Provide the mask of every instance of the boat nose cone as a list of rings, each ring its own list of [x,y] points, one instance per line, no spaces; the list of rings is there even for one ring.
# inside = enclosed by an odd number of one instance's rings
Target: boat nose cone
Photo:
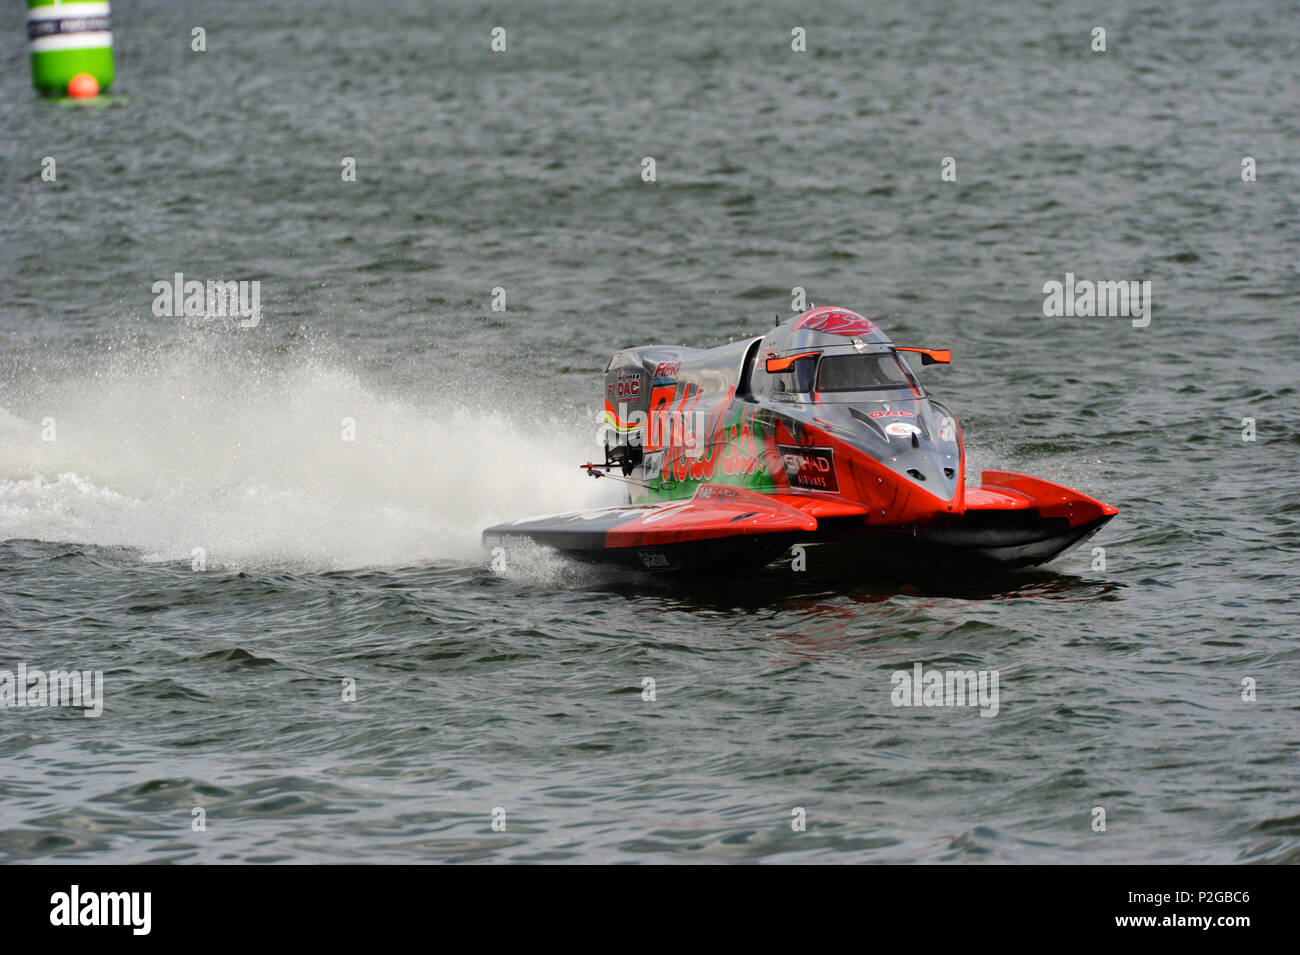
[[[943,456],[930,452],[914,452],[913,454],[900,457],[898,466],[902,472],[911,482],[942,501],[949,502],[954,500],[957,495],[959,479],[956,462],[944,460]]]

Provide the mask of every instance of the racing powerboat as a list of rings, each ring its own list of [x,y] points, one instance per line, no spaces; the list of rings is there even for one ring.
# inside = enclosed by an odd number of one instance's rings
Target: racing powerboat
[[[625,504],[526,519],[484,530],[483,544],[493,550],[527,543],[555,549],[571,557],[661,571],[753,568],[804,545],[831,545],[843,552],[974,565],[1020,567],[1045,563],[1097,532],[1118,509],[1061,484],[1010,471],[984,470],[978,486],[967,486],[962,428],[948,409],[925,393],[905,354],[917,355],[922,366],[951,362],[950,350],[895,346],[876,322],[844,308],[821,306],[773,328],[765,335],[714,348],[644,346],[618,351],[606,366],[603,424],[604,462],[580,465],[595,477],[609,477],[626,483]]]

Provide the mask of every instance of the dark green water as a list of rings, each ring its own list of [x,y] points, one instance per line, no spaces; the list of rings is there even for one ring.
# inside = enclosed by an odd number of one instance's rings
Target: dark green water
[[[1297,361],[1300,13],[1295,3],[987,4],[704,4],[122,3],[115,6],[118,82],[110,102],[73,106],[33,98],[19,13],[0,32],[0,666],[103,670],[104,712],[0,708],[0,859],[8,861],[1300,861]],[[573,467],[592,456],[602,367],[615,348],[652,341],[708,345],[760,331],[790,308],[791,288],[878,317],[899,343],[953,347],[954,365],[924,372],[926,385],[963,420],[971,475],[994,465],[1044,475],[1119,506],[1121,513],[1090,545],[1038,571],[988,579],[768,570],[757,579],[714,586],[616,578],[545,559],[497,576],[477,542],[483,525],[610,499]],[[263,320],[256,328],[154,316],[152,284],[180,272],[193,279],[260,280]],[[890,676],[915,664],[1000,672],[1000,710],[894,708]],[[1153,320],[1044,317],[1042,285],[1065,276],[1153,282]],[[808,53],[790,51],[793,27],[807,28]],[[1096,25],[1109,30],[1105,54],[1088,48]],[[206,28],[208,52],[189,51],[193,27]],[[506,27],[507,52],[490,51],[492,27]],[[957,182],[940,181],[942,157],[957,159]],[[1242,157],[1257,160],[1258,181],[1241,181]],[[657,183],[640,180],[645,156],[657,159]],[[357,182],[342,181],[342,157],[356,158]]]

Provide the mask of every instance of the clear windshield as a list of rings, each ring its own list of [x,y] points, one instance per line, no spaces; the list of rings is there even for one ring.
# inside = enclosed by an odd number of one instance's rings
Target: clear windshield
[[[816,391],[823,392],[903,390],[919,394],[919,388],[909,369],[893,352],[879,352],[868,354],[840,355],[823,357],[819,360]]]

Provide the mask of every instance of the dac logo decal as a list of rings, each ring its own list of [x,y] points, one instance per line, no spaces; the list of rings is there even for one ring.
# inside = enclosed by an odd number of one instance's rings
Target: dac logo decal
[[[634,399],[639,401],[640,394],[642,373],[638,371],[628,371],[624,369],[620,369],[617,374],[616,382],[607,385],[607,394],[620,400]]]

